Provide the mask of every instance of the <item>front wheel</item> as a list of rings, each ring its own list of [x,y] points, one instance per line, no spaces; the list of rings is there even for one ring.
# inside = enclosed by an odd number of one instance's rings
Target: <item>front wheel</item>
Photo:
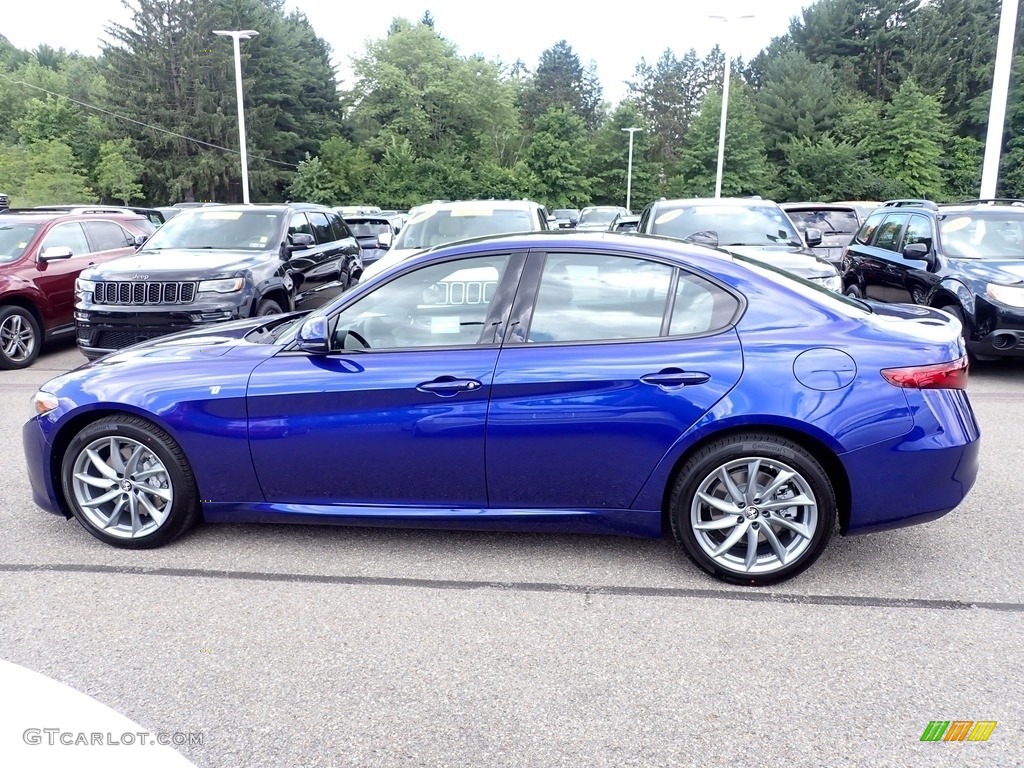
[[[178,537],[196,522],[199,516],[198,494],[193,473],[180,447],[170,436],[150,423],[134,416],[120,415],[103,418],[86,426],[72,439],[62,462],[61,477],[64,496],[74,515],[89,533],[104,542],[120,548],[145,549],[158,547]]]
[[[769,434],[746,434],[727,437],[704,447],[683,466],[672,489],[670,515],[674,538],[700,567],[723,581],[748,585],[767,585],[793,577],[811,565],[825,548],[837,517],[837,504],[833,485],[821,465],[808,451],[789,439]]]
[[[38,357],[43,341],[40,327],[31,313],[20,306],[0,307],[0,369],[14,370],[28,367]]]
[[[256,315],[260,317],[265,316],[280,314],[284,311],[278,302],[272,299],[264,299],[257,304]]]

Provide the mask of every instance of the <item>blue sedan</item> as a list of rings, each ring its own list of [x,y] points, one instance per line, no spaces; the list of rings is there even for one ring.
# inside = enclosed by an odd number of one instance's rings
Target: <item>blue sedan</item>
[[[620,534],[655,537],[669,531],[698,566],[726,581],[760,586],[794,576],[820,556],[836,526],[846,535],[934,520],[957,506],[973,486],[978,468],[979,430],[965,389],[968,365],[958,322],[929,307],[872,304],[836,294],[759,262],[690,244],[648,236],[537,233],[467,241],[427,251],[382,272],[314,313],[255,318],[156,339],[116,353],[51,380],[34,396],[35,416],[24,426],[23,439],[35,502],[48,511],[76,518],[91,535],[120,548],[151,548],[170,542],[198,522],[282,522]]]

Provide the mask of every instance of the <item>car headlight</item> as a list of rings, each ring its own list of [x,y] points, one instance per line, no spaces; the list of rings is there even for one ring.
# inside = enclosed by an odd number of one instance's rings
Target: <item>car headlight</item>
[[[95,281],[85,280],[81,278],[77,278],[75,284],[75,289],[76,293],[93,293],[95,290]]]
[[[836,275],[815,277],[810,278],[812,282],[822,286],[827,289],[838,293],[842,293],[842,279],[837,273]]]
[[[990,283],[986,285],[986,295],[995,300],[1007,305],[1015,307],[1024,308],[1024,286],[1013,286],[994,284]]]
[[[56,409],[59,404],[58,398],[53,394],[40,390],[31,397],[31,401],[35,415],[42,416]]]
[[[207,280],[199,282],[198,293],[229,293],[236,292],[242,289],[244,282],[243,278],[229,278],[225,279]]]

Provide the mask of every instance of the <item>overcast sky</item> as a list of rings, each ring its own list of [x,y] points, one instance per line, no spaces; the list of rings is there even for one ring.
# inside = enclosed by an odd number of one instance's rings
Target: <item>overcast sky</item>
[[[565,38],[585,64],[595,62],[606,100],[615,103],[625,95],[624,81],[631,78],[642,56],[652,63],[669,47],[679,56],[693,47],[702,57],[717,43],[725,47],[728,40],[730,55],[750,59],[773,39],[787,32],[790,18],[797,15],[814,0],[649,0],[643,3],[598,3],[516,0],[507,4],[474,0],[384,0],[352,2],[337,0],[288,0],[288,7],[304,11],[319,36],[331,44],[342,81],[350,77],[349,57],[363,53],[367,41],[383,37],[395,16],[417,20],[429,9],[435,20],[435,29],[458,46],[463,55],[478,53],[510,63],[520,58],[532,69],[543,51]],[[131,16],[119,0],[31,0],[27,3],[8,0],[0,11],[0,32],[17,47],[30,50],[42,44],[92,55],[99,53],[107,22],[128,23]],[[708,18],[709,13],[736,17],[754,13],[753,19],[734,19],[728,23]],[[230,49],[230,40],[221,42]]]

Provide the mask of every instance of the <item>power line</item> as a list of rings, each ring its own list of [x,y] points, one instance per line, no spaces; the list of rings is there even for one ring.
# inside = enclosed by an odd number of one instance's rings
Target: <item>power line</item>
[[[0,77],[9,82],[39,91],[56,98],[64,99],[80,106],[165,134],[211,148],[240,155],[239,150],[218,145],[171,131],[167,129],[145,123],[72,98],[20,80],[15,80],[0,72]],[[256,156],[251,159],[298,169],[296,164]]]

